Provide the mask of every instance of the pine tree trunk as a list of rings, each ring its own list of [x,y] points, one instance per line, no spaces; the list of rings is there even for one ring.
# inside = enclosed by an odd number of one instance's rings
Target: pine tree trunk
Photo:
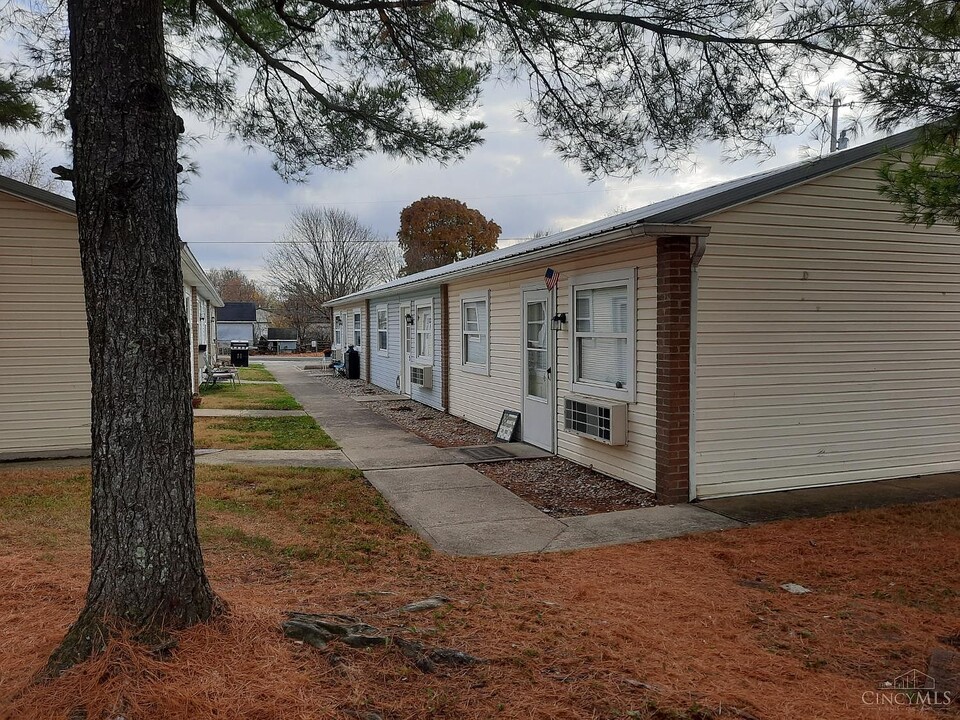
[[[69,0],[72,91],[69,115],[73,132],[75,191],[86,299],[92,378],[92,497],[91,518],[92,572],[84,609],[51,659],[47,671],[56,673],[100,649],[112,633],[126,628],[146,639],[211,618],[222,607],[206,578],[196,527],[192,419],[187,316],[184,302],[177,221],[177,139],[181,124],[173,109],[166,81],[161,0]]]

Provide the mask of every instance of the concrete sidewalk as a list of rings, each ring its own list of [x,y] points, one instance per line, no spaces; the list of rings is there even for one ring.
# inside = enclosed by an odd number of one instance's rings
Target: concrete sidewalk
[[[340,394],[291,363],[268,365],[272,373],[341,447],[347,458],[360,469],[404,520],[435,548],[452,555],[481,556],[568,550],[662,538],[739,527],[744,524],[693,505],[655,507],[565,519],[551,518],[465,463],[479,462],[468,454],[469,448],[436,448],[366,407],[366,403]],[[521,443],[496,445],[517,457],[543,457],[551,454]]]

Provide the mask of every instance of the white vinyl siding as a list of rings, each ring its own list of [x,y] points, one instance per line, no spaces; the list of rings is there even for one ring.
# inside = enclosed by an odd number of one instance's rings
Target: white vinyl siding
[[[892,478],[960,470],[960,242],[954,229],[942,226],[914,228],[900,222],[898,209],[877,194],[877,161],[855,167],[703,220],[712,230],[700,269],[697,327],[696,449],[695,466],[698,495],[704,497]]]
[[[76,221],[74,216],[0,193],[0,458],[40,456],[88,452],[90,444],[90,375],[85,308]]]
[[[554,368],[557,381],[557,454],[581,464],[647,489],[653,489],[655,480],[656,354],[656,265],[655,246],[652,240],[632,239],[613,243],[598,249],[578,252],[551,258],[550,266],[561,272],[556,311],[567,313],[568,324],[558,334]],[[628,406],[628,436],[626,446],[609,446],[563,431],[563,399],[570,394],[569,370],[570,338],[572,334],[572,316],[569,287],[577,275],[614,271],[623,272],[635,267],[635,302],[636,358],[635,401]],[[532,263],[523,266],[450,283],[450,328],[461,328],[461,297],[489,292],[489,376],[470,373],[462,363],[462,342],[450,343],[450,412],[489,429],[496,429],[503,409],[520,410],[522,359],[521,347],[520,288],[526,286],[543,286],[544,264]]]

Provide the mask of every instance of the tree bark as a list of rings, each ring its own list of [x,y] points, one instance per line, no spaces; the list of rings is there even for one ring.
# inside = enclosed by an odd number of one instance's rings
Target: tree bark
[[[211,618],[223,607],[206,579],[196,526],[188,322],[184,300],[177,221],[177,138],[180,126],[167,88],[161,0],[68,1],[72,88],[69,117],[72,124],[76,199],[90,347],[92,382],[92,437],[91,576],[84,609],[49,662],[48,673],[56,673],[102,648],[111,635],[125,629],[146,640]]]

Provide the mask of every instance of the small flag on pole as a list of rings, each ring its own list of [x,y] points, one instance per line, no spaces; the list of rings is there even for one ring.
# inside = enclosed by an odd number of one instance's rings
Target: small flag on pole
[[[547,268],[545,275],[545,285],[548,290],[553,290],[556,286],[558,282],[560,277],[560,272],[556,271],[551,268]]]

